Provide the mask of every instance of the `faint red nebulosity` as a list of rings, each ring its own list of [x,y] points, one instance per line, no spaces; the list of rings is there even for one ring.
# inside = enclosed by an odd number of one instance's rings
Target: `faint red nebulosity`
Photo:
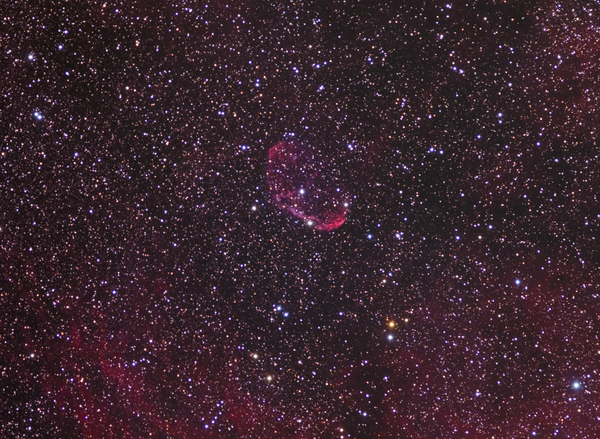
[[[310,227],[320,231],[330,231],[338,228],[345,223],[350,201],[349,195],[337,178],[334,171],[325,158],[320,157],[320,151],[305,143],[293,141],[283,141],[269,149],[266,179],[270,197],[273,204],[283,211],[302,220]]]

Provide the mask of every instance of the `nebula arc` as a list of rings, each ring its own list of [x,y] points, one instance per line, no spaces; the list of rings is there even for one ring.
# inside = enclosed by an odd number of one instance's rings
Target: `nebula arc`
[[[348,210],[350,197],[340,182],[335,169],[327,160],[323,158],[318,150],[306,143],[295,141],[283,141],[269,149],[266,178],[270,201],[282,211],[304,221],[306,225],[320,231],[330,231],[336,229],[345,223]]]

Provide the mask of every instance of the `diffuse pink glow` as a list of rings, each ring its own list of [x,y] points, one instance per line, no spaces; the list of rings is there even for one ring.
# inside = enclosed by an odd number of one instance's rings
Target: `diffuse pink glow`
[[[269,149],[267,172],[267,185],[272,202],[280,209],[305,222],[308,226],[320,231],[330,231],[338,228],[345,223],[349,205],[347,193],[327,175],[327,170],[318,168],[313,149],[309,146],[302,143],[287,141],[283,141]]]

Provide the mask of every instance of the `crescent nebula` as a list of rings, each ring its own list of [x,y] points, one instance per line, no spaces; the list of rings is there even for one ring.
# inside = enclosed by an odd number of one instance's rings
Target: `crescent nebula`
[[[346,221],[350,200],[349,196],[337,177],[335,170],[324,158],[320,157],[319,151],[307,143],[292,141],[283,141],[269,149],[266,178],[268,190],[272,203],[282,211],[304,221],[306,225],[320,231],[329,231],[339,228]]]

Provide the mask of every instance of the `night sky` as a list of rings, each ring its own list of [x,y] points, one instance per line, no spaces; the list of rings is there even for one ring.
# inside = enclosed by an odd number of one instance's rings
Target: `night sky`
[[[389,1],[190,1],[2,0],[0,12],[0,438],[600,438],[600,111],[600,2],[583,0]]]

